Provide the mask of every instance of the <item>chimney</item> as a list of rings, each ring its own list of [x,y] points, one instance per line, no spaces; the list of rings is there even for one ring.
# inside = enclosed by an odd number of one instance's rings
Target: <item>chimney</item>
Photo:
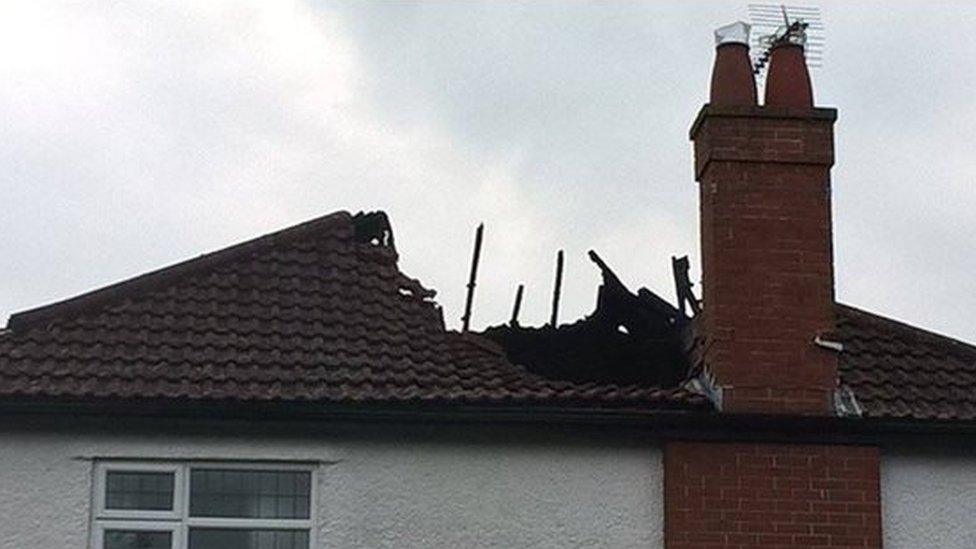
[[[830,169],[833,164],[833,128],[836,110],[815,107],[801,39],[789,36],[771,49],[764,106],[757,106],[755,81],[748,55],[748,24],[738,23],[716,30],[717,49],[708,104],[702,108],[691,130],[695,151],[695,175],[699,185],[704,309],[698,325],[705,338],[704,367],[723,412],[774,414],[779,413],[830,415],[837,378],[837,355],[828,338],[835,325],[831,228]]]

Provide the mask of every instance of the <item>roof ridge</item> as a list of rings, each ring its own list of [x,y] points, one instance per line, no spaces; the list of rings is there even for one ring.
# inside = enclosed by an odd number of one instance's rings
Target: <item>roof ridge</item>
[[[353,217],[348,211],[340,210],[304,222],[163,267],[65,299],[9,315],[6,330],[16,331],[27,330],[56,319],[70,317],[103,305],[135,292],[152,288],[160,284],[174,281],[184,277],[244,256],[273,245],[291,241],[340,223],[352,224]]]
[[[898,330],[931,340],[937,339],[941,341],[952,345],[955,350],[960,350],[972,353],[976,353],[976,344],[964,341],[957,338],[940,333],[899,320],[868,311],[846,304],[835,302],[836,306],[849,312],[862,317],[867,317],[866,320],[876,323],[883,323]]]

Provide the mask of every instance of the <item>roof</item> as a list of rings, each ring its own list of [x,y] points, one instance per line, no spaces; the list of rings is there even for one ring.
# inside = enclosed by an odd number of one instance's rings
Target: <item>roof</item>
[[[561,328],[495,327],[481,335],[447,330],[432,291],[399,271],[392,235],[386,215],[339,212],[54,304],[13,315],[0,336],[0,400],[71,401],[150,400],[172,402],[372,404],[513,406],[587,409],[698,410],[709,408],[704,396],[672,386],[695,360],[675,358],[683,346],[675,309],[645,290],[632,295],[599,260],[604,279],[595,315]],[[836,338],[845,346],[839,360],[840,385],[850,391],[863,418],[964,421],[976,419],[976,346],[838,303]],[[616,348],[616,363],[596,351]],[[578,349],[586,339],[595,349]]]
[[[839,361],[840,382],[851,389],[864,417],[898,419],[947,420],[976,420],[976,347],[947,337],[845,305],[837,305],[837,336],[844,348]]]
[[[706,399],[682,389],[663,389],[651,383],[620,383],[546,378],[510,362],[500,347],[481,336],[447,331],[433,292],[397,270],[397,256],[386,215],[337,213],[58,303],[11,316],[7,332],[0,332],[0,399],[105,399],[238,402],[409,403],[553,406],[587,408],[624,407],[649,410],[706,407]]]

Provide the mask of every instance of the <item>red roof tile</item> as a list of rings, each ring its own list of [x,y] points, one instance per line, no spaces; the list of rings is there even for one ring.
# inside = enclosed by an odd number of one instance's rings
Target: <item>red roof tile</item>
[[[431,291],[399,272],[393,243],[371,242],[359,235],[363,225],[348,213],[340,212],[59,303],[12,316],[6,332],[0,333],[0,397],[161,399],[213,401],[419,402],[591,407],[701,408],[705,399],[680,389],[668,390],[641,384],[584,383],[545,379],[509,362],[496,345],[478,336],[447,331]]]
[[[838,337],[844,346],[839,363],[841,383],[851,389],[865,417],[937,420],[976,420],[976,346],[971,345],[845,305],[837,305]]]

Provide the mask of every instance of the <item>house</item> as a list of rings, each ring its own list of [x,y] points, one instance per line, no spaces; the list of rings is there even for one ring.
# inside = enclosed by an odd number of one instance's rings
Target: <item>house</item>
[[[646,289],[631,293],[596,253],[591,256],[604,276],[593,315],[559,327],[496,326],[478,334],[449,331],[431,290],[398,270],[393,232],[385,215],[336,213],[73,298],[12,315],[0,336],[0,544],[5,549],[87,547],[101,549],[293,549],[313,547],[819,547],[960,548],[976,546],[973,438],[976,415],[976,347],[834,301],[830,195],[835,110],[815,107],[801,43],[789,32],[772,50],[763,105],[759,104],[742,25],[720,29],[709,99],[691,128],[700,193],[703,276],[700,311],[692,317]]]

